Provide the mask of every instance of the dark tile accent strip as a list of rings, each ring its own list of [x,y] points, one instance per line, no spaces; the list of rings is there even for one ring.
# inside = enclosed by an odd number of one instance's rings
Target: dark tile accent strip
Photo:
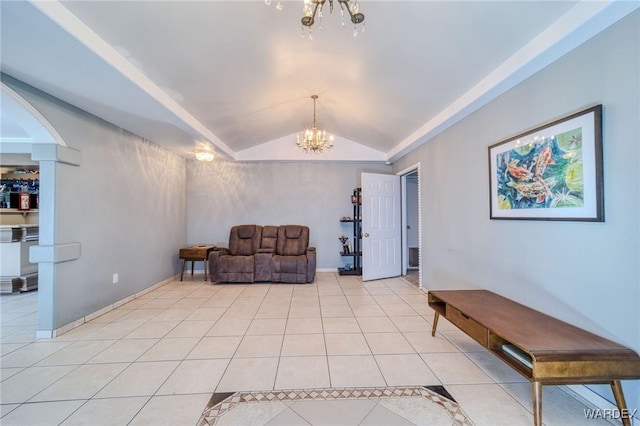
[[[227,393],[213,393],[210,399],[205,408],[205,410],[209,409],[213,407],[217,404],[224,401],[225,400],[234,394],[234,392],[231,392]]]
[[[434,385],[432,386],[424,386],[425,388],[430,390],[452,401],[453,402],[457,403],[457,402],[445,388],[444,386],[438,385]]]

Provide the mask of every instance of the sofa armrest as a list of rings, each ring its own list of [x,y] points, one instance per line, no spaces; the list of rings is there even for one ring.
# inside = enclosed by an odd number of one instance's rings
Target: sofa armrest
[[[311,283],[315,280],[316,264],[316,247],[307,247],[306,253],[307,259],[307,275],[306,279],[307,283]]]
[[[275,254],[275,250],[270,248],[260,248],[262,249],[258,249],[257,253]]]
[[[229,250],[225,248],[220,248],[216,247],[214,250],[209,253],[209,260],[208,258],[209,266],[209,271],[210,281],[214,282],[218,281],[218,265],[220,256],[229,254]]]

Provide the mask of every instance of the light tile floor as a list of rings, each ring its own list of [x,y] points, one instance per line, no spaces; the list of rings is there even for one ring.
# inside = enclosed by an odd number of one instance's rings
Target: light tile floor
[[[373,387],[421,385],[444,385],[476,425],[531,425],[530,384],[445,320],[441,320],[436,337],[430,335],[433,313],[427,304],[425,294],[402,278],[364,282],[358,277],[319,272],[315,283],[303,285],[271,284],[233,285],[212,285],[196,275],[192,280],[171,282],[52,340],[34,340],[37,321],[37,293],[2,295],[0,412],[2,425],[195,425],[213,392],[342,387]],[[543,387],[543,420],[546,425],[599,424],[597,420],[584,420],[585,402],[564,387]],[[309,408],[315,414],[304,420],[312,424],[327,424],[331,412]],[[363,402],[353,402],[353,410],[362,410]],[[282,419],[283,423],[297,423],[296,419]]]

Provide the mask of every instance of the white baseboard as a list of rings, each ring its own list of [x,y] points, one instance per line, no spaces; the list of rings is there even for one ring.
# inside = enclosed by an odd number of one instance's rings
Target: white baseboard
[[[593,405],[597,408],[610,410],[613,409],[617,409],[617,406],[584,385],[567,385],[564,387],[578,395]]]
[[[598,409],[608,413],[617,412],[618,408],[616,405],[584,385],[567,385],[563,386],[567,390],[569,394],[574,393]],[[631,418],[631,424],[634,425],[638,424],[637,414],[636,417]]]
[[[149,292],[165,285],[180,278],[178,276],[172,276],[134,294],[126,297],[85,316],[68,324],[53,330],[36,330],[36,339],[49,339],[57,337],[72,330],[79,326],[111,311]]]
[[[51,330],[37,330],[36,333],[36,339],[50,339],[54,337],[53,335],[53,331]]]

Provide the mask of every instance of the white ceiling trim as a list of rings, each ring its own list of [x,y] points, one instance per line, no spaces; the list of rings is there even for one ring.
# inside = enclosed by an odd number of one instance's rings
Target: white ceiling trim
[[[238,151],[236,155],[236,161],[340,161],[363,162],[385,162],[387,157],[385,153],[345,138],[335,136],[334,143],[334,147],[319,154],[306,154],[303,150],[296,146],[296,134],[292,134],[244,150]]]
[[[164,91],[86,25],[60,3],[56,1],[48,1],[46,2],[32,2],[33,5],[70,35],[76,39],[111,66],[118,72],[130,80],[148,96],[163,107],[170,113],[186,125],[195,133],[202,136],[194,139],[205,138],[230,157],[235,158],[235,152],[199,121],[195,118]]]
[[[0,143],[4,144],[1,151],[10,152],[7,144],[38,144],[46,143],[67,146],[63,139],[51,124],[29,103],[21,96],[5,84],[0,81],[0,96],[1,116],[9,116],[14,122],[19,123],[23,130],[28,134],[28,138],[13,138],[0,136]]]
[[[636,1],[618,0],[610,0],[605,2],[589,1],[580,2],[554,23],[463,95],[389,151],[386,158],[393,162],[431,139],[529,77],[611,25],[640,7],[640,3]]]

